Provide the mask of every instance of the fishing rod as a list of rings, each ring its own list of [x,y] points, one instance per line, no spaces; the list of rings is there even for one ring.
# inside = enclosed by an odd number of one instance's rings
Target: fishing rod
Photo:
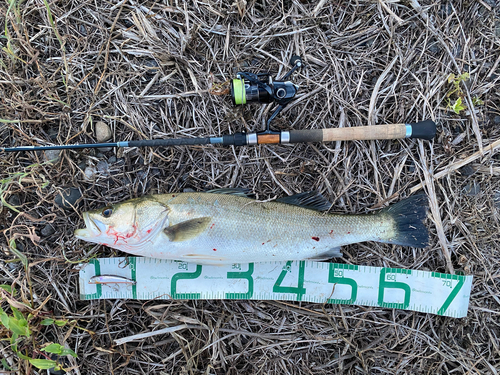
[[[235,79],[230,81],[230,93],[233,104],[238,105],[253,103],[277,103],[278,105],[266,122],[266,130],[252,133],[241,132],[215,137],[138,140],[88,144],[0,147],[0,151],[7,152],[56,150],[112,147],[116,148],[137,147],[161,147],[205,145],[210,144],[220,144],[228,146],[239,146],[263,144],[283,144],[362,140],[382,140],[412,138],[430,140],[436,135],[436,124],[430,120],[413,123],[404,123],[343,128],[278,131],[271,130],[270,124],[276,117],[295,97],[299,86],[287,80],[296,70],[303,66],[301,58],[297,56],[293,56],[290,61],[292,68],[281,80],[274,80],[269,73],[256,74],[247,72],[238,72]]]

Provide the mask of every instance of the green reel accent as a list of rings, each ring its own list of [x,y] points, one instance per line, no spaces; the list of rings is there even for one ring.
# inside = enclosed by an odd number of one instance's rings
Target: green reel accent
[[[231,83],[231,95],[234,100],[234,104],[239,105],[246,104],[246,94],[243,81],[242,79],[233,79]]]

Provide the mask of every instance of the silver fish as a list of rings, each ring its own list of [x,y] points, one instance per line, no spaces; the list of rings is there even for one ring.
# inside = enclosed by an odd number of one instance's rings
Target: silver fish
[[[137,281],[122,276],[114,275],[97,275],[90,278],[88,283],[91,284],[120,284],[135,285]]]
[[[416,195],[372,214],[348,215],[327,214],[319,211],[330,208],[330,203],[316,192],[303,193],[269,202],[257,202],[232,189],[202,193],[186,193],[155,195],[134,199],[82,214],[87,228],[74,231],[77,238],[111,247],[135,255],[148,257],[179,260],[202,264],[222,264],[311,259],[324,260],[341,256],[340,246],[359,242],[372,241],[422,248],[428,244],[428,232],[424,222],[429,204],[425,195]]]

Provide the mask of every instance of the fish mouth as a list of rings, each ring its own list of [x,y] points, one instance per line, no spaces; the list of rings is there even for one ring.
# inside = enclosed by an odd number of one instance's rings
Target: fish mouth
[[[75,237],[80,239],[87,240],[94,237],[99,236],[105,229],[105,224],[96,219],[91,218],[89,214],[86,211],[83,215],[84,223],[85,221],[86,228],[81,229],[77,229],[74,233]]]

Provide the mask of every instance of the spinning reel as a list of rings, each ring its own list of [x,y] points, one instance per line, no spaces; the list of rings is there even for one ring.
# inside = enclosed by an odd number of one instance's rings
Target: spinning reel
[[[275,102],[279,105],[274,111],[267,121],[265,133],[272,133],[270,129],[270,123],[284,108],[295,96],[298,90],[299,86],[287,80],[295,71],[303,65],[301,58],[298,56],[293,56],[290,61],[292,68],[281,80],[274,80],[269,73],[256,74],[247,72],[238,72],[235,79],[231,80],[230,89],[230,94],[234,105],[240,105],[252,103],[271,103]]]

